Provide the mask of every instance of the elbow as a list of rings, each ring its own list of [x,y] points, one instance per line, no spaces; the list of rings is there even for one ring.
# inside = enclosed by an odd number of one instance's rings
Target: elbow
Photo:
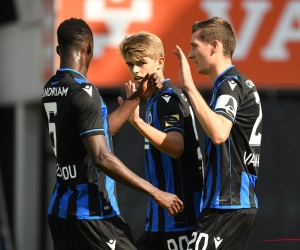
[[[182,146],[178,146],[180,147],[176,147],[171,156],[173,157],[171,158],[178,159],[181,157],[181,156],[184,150],[184,147]]]
[[[107,174],[107,162],[111,161],[110,160],[110,156],[109,152],[102,152],[104,153],[100,153],[92,159],[91,159],[94,164],[95,167],[103,172]]]
[[[114,129],[113,130],[110,126],[109,129],[111,136],[114,136],[118,131]]]
[[[215,145],[219,145],[223,143],[227,140],[229,135],[225,134],[220,134],[216,135],[213,135],[210,137],[213,142]]]

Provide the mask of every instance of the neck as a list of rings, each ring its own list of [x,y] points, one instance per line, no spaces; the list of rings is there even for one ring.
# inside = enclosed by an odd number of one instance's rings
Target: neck
[[[218,63],[213,67],[211,71],[208,75],[208,79],[213,83],[214,83],[218,76],[227,68],[232,65],[232,63],[231,58],[223,58],[223,60],[218,60]]]
[[[85,61],[81,55],[79,54],[81,53],[77,53],[73,54],[61,55],[60,60],[60,68],[70,68],[79,72],[86,77],[87,75],[87,70],[88,68],[86,64],[84,63]]]

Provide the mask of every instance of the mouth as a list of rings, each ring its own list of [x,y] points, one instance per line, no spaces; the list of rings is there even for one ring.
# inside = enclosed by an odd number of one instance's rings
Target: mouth
[[[143,78],[144,77],[136,76],[134,79],[135,82],[137,83],[141,83],[141,82]]]

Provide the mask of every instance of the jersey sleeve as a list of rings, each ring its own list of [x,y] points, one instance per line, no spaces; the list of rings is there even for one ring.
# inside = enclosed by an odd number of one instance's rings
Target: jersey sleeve
[[[180,101],[175,96],[167,94],[165,94],[158,97],[156,106],[157,114],[161,128],[162,131],[165,132],[175,131],[179,132],[184,135],[184,126],[183,122],[184,122],[182,110],[180,105]]]
[[[225,80],[224,80],[219,87],[217,91],[216,98],[216,104],[214,110],[217,113],[223,116],[228,119],[234,123],[235,121],[237,110],[239,106],[241,93],[240,95],[240,88],[238,83],[234,78],[230,78]]]
[[[98,91],[96,87],[91,84],[85,84],[81,86],[79,90],[76,94],[73,100],[73,106],[75,114],[77,121],[79,133],[82,139],[83,138],[94,135],[104,134],[104,130],[102,114],[101,105],[102,100]]]

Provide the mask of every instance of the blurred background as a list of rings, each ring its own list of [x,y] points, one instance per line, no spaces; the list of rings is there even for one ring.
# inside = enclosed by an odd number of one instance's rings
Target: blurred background
[[[97,86],[111,113],[118,105],[117,99],[118,95],[125,97],[124,84],[130,79],[126,66],[118,52],[117,46],[125,36],[143,30],[154,33],[161,38],[165,46],[166,59],[165,76],[170,77],[173,83],[180,86],[178,74],[178,63],[172,52],[176,45],[180,45],[185,53],[189,52],[192,25],[195,21],[217,16],[227,19],[232,25],[236,33],[237,47],[233,60],[235,65],[256,84],[261,98],[263,113],[263,135],[258,184],[259,212],[247,250],[263,250],[300,249],[300,165],[298,157],[300,150],[300,0],[90,0],[6,0],[1,3],[0,28],[0,224],[0,250],[52,250],[52,244],[47,222],[47,209],[55,180],[56,170],[55,160],[48,135],[41,117],[42,112],[41,99],[42,89],[45,83],[58,67],[58,58],[55,53],[56,41],[56,30],[60,22],[71,17],[84,18],[94,32],[95,53],[87,78]],[[115,153],[125,164],[140,176],[144,177],[143,158],[143,137],[129,124],[125,124],[118,134],[113,137]],[[143,231],[146,214],[146,196],[117,183],[118,198],[122,215],[131,227],[136,239]],[[194,79],[200,92],[209,103],[212,86],[205,77],[196,74],[191,64]],[[204,152],[204,134],[198,123],[202,152]],[[145,109],[145,103],[141,103],[142,114]]]

